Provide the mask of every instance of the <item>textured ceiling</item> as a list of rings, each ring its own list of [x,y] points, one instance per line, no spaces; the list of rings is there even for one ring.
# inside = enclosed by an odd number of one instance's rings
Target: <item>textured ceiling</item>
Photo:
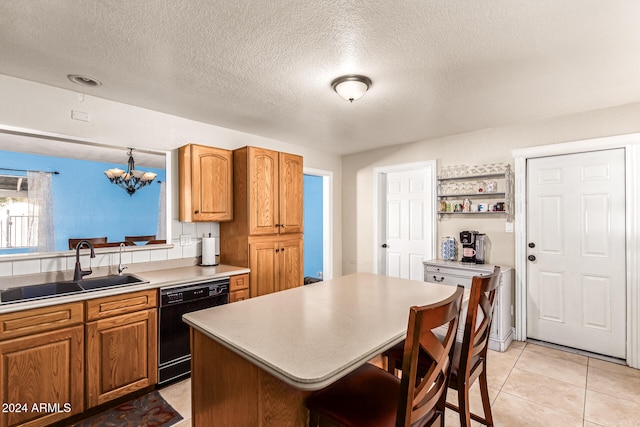
[[[0,1],[0,73],[18,77],[297,144],[343,154],[463,132],[518,123],[640,101],[640,1],[634,0],[411,0],[401,1],[313,0],[211,1],[153,0],[60,0],[54,1],[4,0]],[[334,77],[350,73],[365,74],[373,80],[373,86],[363,98],[350,105],[329,88]],[[69,73],[90,75],[104,83],[100,88],[82,89],[65,79]]]

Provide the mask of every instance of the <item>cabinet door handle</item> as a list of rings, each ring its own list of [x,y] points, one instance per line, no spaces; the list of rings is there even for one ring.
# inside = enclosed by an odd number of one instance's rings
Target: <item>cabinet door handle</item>
[[[280,224],[275,224],[275,226],[276,228],[280,227]]]
[[[195,214],[199,214],[199,210],[195,210],[194,213]]]
[[[443,275],[439,280],[434,274],[433,278],[435,282],[439,283],[444,282],[445,278]]]
[[[286,228],[286,225],[285,224],[281,224],[280,227],[282,228]]]
[[[281,251],[284,252],[285,248],[281,248]]]
[[[280,251],[280,249],[275,249],[275,251],[276,253]]]

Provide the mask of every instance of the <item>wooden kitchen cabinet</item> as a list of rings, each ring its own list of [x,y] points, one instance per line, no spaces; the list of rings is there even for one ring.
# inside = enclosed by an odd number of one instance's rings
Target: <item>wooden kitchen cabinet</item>
[[[14,406],[4,408],[0,416],[0,426],[5,427],[20,425],[31,427],[48,425],[84,411],[84,348],[83,303],[73,303],[5,314],[0,316],[0,396],[1,403]]]
[[[178,149],[179,187],[179,220],[185,222],[214,221],[216,222],[233,220],[233,193],[232,189],[233,173],[233,151],[194,144],[189,144]]]
[[[250,295],[253,297],[302,285],[303,281],[303,169],[303,160],[301,156],[254,147],[244,147],[234,151],[234,220],[220,224],[220,250],[221,262],[250,268]]]
[[[87,362],[86,367],[86,401],[88,409],[114,399],[155,384],[157,380],[157,291],[150,290],[95,299],[87,302],[86,345]]]
[[[250,298],[249,287],[249,274],[243,274],[241,275],[235,275],[230,277],[229,298],[229,303],[230,303]]]
[[[254,297],[288,289],[302,285],[303,281],[303,240],[299,238],[290,239],[262,240],[251,242],[250,247],[250,267],[252,274],[250,296]]]

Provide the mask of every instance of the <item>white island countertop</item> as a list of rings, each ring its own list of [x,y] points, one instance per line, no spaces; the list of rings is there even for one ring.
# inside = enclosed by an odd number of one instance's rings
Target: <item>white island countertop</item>
[[[368,361],[405,338],[410,307],[443,301],[455,291],[455,287],[365,273],[356,273],[334,279],[242,301],[186,314],[182,317],[189,325],[288,384],[300,390],[315,390],[325,387]],[[224,360],[211,362],[224,367]]]

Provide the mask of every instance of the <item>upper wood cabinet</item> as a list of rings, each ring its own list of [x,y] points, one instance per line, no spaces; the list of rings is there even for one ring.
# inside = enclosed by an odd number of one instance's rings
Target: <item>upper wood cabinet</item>
[[[178,149],[179,175],[179,220],[185,222],[211,222],[228,221],[233,219],[233,151],[205,146],[190,144]]]
[[[238,173],[247,175],[249,200],[247,204],[249,217],[249,235],[300,233],[303,231],[303,160],[300,156],[254,147],[245,147],[234,152],[234,161]]]

